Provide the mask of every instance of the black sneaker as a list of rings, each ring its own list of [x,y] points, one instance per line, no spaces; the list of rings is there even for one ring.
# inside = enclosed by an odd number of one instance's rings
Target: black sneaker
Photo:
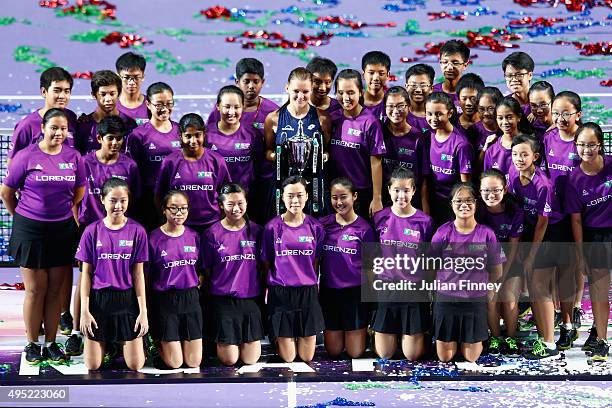
[[[84,345],[82,337],[78,334],[73,334],[68,337],[65,343],[65,347],[66,355],[73,356],[78,356],[82,354]]]
[[[560,311],[556,311],[555,309],[554,316],[554,326],[555,328],[559,328],[563,323],[563,319],[562,314]]]
[[[560,326],[560,335],[559,339],[556,343],[558,350],[566,350],[570,349],[573,345],[573,341],[577,338],[577,331],[574,329],[569,330],[564,326]]]
[[[595,327],[591,327],[591,329],[589,329],[589,335],[587,339],[581,349],[586,352],[593,352],[597,343],[597,331]]]
[[[498,356],[500,353],[501,339],[493,336],[489,338],[489,340],[488,353],[494,356]]]
[[[607,361],[608,357],[609,349],[609,345],[605,340],[601,339],[596,341],[598,342],[597,343],[594,348],[591,358],[592,361],[603,362]]]
[[[560,352],[556,349],[550,349],[545,345],[541,339],[538,339],[534,344],[532,349],[524,354],[524,358],[528,360],[540,360],[555,359],[560,357]]]
[[[518,317],[522,319],[523,318],[528,314],[531,312],[531,307],[529,302],[519,302],[518,308],[519,306],[519,312]]]
[[[516,339],[517,338],[508,337],[505,339],[504,354],[506,356],[515,358],[520,356],[520,353],[518,343]]]
[[[70,335],[72,331],[73,327],[73,319],[69,311],[65,311],[67,312],[62,313],[60,317],[59,328],[60,326],[60,333],[64,335]]]
[[[573,318],[574,328],[577,329],[581,327],[581,318],[585,313],[583,309],[579,307],[574,307],[573,310]]]
[[[40,363],[43,359],[41,352],[41,346],[35,343],[31,342],[26,345],[24,349],[26,361],[31,364],[35,364]]]
[[[70,359],[66,356],[63,350],[63,346],[53,341],[49,347],[43,347],[42,352],[43,358],[50,360],[53,362],[61,363]]]

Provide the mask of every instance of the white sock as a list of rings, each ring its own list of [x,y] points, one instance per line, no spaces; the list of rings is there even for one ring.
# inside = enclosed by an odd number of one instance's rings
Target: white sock
[[[44,347],[48,347],[46,348],[50,347],[50,345],[54,342],[49,342],[45,341],[44,346]]]
[[[543,342],[545,346],[549,349],[554,350],[556,350],[557,346],[556,348],[556,343],[554,342],[548,343],[550,342]]]
[[[80,330],[75,330],[73,329],[71,333],[71,335],[78,334],[76,335],[82,336],[82,334]]]
[[[573,324],[571,323],[564,323],[566,329],[569,330],[573,329]]]

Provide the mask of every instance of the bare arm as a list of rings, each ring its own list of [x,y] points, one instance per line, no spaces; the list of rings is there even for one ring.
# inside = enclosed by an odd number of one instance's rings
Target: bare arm
[[[16,196],[16,190],[3,184],[0,190],[0,196],[7,210],[11,216],[14,216],[16,206],[18,202]]]
[[[92,285],[92,278],[93,268],[91,264],[82,261],[81,284],[80,290],[81,304],[81,308],[80,329],[83,334],[87,336],[93,337],[93,328],[97,328],[97,324],[90,312],[89,306],[90,292]]]
[[[275,111],[268,114],[265,120],[264,125],[264,136],[266,147],[265,154],[265,158],[270,161],[276,161],[276,132],[278,125],[278,111]]]
[[[371,215],[383,209],[381,196],[382,180],[382,158],[379,156],[370,156],[371,171],[372,175],[373,197],[370,206],[369,210]]]
[[[148,329],[147,309],[146,300],[144,270],[143,263],[139,262],[133,266],[132,277],[140,312],[135,324],[134,331],[135,332],[139,331],[138,337],[142,337],[147,333]],[[139,326],[141,330],[137,330]]]

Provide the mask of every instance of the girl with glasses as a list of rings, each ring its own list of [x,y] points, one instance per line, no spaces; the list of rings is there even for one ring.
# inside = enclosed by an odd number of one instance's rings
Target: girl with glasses
[[[542,139],[544,134],[554,125],[552,117],[552,112],[551,107],[555,95],[553,86],[549,83],[545,81],[537,81],[529,88],[529,100],[531,112],[528,116],[528,119],[532,124],[535,130],[535,133],[538,138]]]

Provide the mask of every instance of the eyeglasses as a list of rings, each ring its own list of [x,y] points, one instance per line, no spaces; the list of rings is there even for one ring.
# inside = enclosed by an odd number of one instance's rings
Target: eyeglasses
[[[482,189],[479,191],[483,194],[487,195],[491,194],[491,193],[496,195],[500,194],[503,190],[502,188],[497,188],[495,189]]]
[[[547,102],[549,103],[535,104],[530,104],[531,109],[534,110],[542,110],[546,109],[550,106],[551,102]]]
[[[588,144],[582,143],[575,143],[576,147],[582,149],[594,150],[600,146],[600,144],[596,144],[592,143]]]
[[[566,112],[561,113],[557,112],[552,112],[552,118],[555,119],[559,118],[560,116],[563,120],[568,121],[570,117],[578,113],[577,111],[572,113]]]
[[[515,80],[522,81],[525,76],[529,74],[529,72],[522,72],[524,73],[520,73],[510,74],[504,75],[507,81],[511,81]]]
[[[462,66],[466,64],[465,62],[457,61],[440,60],[440,62],[439,62],[441,66],[445,66],[449,64],[453,65],[452,66],[457,68]]]
[[[495,107],[493,106],[489,106],[491,107],[478,107],[478,112],[481,113],[485,113],[485,112],[490,114],[494,114],[495,112]]]
[[[188,212],[189,211],[189,207],[187,206],[181,207],[177,207],[171,206],[173,207],[166,207],[166,209],[170,211],[173,215],[177,214],[179,211],[184,214]]]
[[[136,83],[140,82],[143,78],[142,76],[137,75],[135,76],[125,75],[121,77],[123,81],[124,81],[127,83],[132,82]]]
[[[407,88],[412,89],[426,89],[431,87],[433,85],[429,84],[423,83],[418,84],[412,83],[408,83],[407,86]]]
[[[476,200],[475,199],[471,199],[459,200],[454,199],[450,201],[455,205],[459,207],[464,204],[468,205],[469,206],[473,206],[476,202]]]
[[[163,109],[167,109],[169,110],[173,108],[174,107],[174,103],[173,101],[169,101],[169,102],[165,104],[161,103],[153,104],[152,105],[157,111],[161,111]]]
[[[400,113],[404,112],[406,110],[407,106],[406,104],[400,104],[396,105],[386,105],[385,107],[388,112],[392,112],[395,110],[396,110]]]

